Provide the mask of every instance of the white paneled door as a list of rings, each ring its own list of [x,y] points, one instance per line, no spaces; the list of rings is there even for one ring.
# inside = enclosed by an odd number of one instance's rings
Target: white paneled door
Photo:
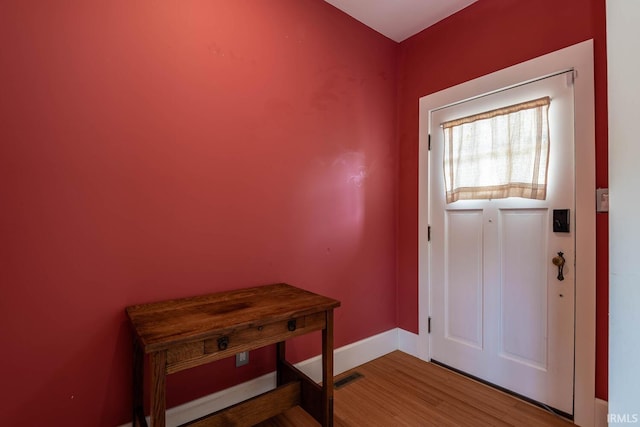
[[[431,148],[429,156],[429,222],[431,229],[429,256],[431,332],[429,336],[432,359],[569,414],[573,413],[574,360],[575,260],[574,137],[573,72],[568,72],[431,112],[430,122]],[[443,133],[439,123],[546,96],[552,97],[549,110],[550,142],[547,200],[531,200],[516,198],[485,200],[464,200],[446,204],[443,177]],[[569,232],[553,232],[554,210],[569,210]],[[559,267],[552,262],[560,251],[564,256],[563,280],[559,280]]]

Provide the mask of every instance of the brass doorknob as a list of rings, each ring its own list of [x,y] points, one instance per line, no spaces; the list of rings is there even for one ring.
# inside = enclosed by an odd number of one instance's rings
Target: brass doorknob
[[[563,268],[565,264],[566,260],[563,256],[563,252],[557,252],[558,255],[552,259],[552,263],[556,266],[558,267],[558,274],[557,278],[560,282],[564,280],[563,272]]]

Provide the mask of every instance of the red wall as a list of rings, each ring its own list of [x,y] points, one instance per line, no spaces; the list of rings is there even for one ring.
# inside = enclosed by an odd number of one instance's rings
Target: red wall
[[[417,228],[418,150],[418,98],[429,94],[588,39],[594,38],[595,52],[597,187],[607,187],[607,127],[606,80],[605,0],[549,0],[527,1],[501,0],[481,0],[400,44],[398,118],[399,122],[398,249],[397,269],[398,285],[398,323],[402,329],[418,332]],[[597,397],[607,399],[607,367],[608,243],[607,214],[599,214],[597,220],[597,354],[596,391]]]
[[[0,132],[0,344],[1,412],[3,425],[118,425],[129,420],[131,349],[124,308],[131,304],[283,281],[339,299],[343,306],[336,311],[335,345],[341,346],[396,327],[395,229],[397,45],[319,0],[105,1],[68,0],[54,1],[11,0],[0,2]],[[230,359],[214,366],[169,376],[168,405],[173,406],[272,370],[273,351],[268,349],[252,355],[249,367],[236,369]],[[317,335],[289,346],[292,361],[305,359],[321,352]]]
[[[11,0],[0,2],[0,269],[1,414],[6,425],[40,425],[119,425],[129,418],[130,340],[123,308],[131,304],[283,281],[340,299],[343,306],[336,311],[336,346],[341,346],[398,326],[417,333],[417,165],[418,97],[592,37],[596,43],[597,186],[607,186],[606,62],[603,0],[536,1],[483,0],[399,45],[375,33],[320,0],[223,0],[171,2],[113,0],[108,2]],[[235,369],[231,360],[169,376],[169,407],[272,370],[273,350],[253,353],[249,366]],[[598,216],[598,396],[606,399],[607,315],[607,217]],[[289,349],[293,361],[319,354],[318,337],[298,339]]]

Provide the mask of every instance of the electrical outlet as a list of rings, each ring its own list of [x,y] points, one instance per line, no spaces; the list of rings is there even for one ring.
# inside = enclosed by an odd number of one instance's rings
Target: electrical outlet
[[[236,354],[236,367],[238,367],[246,365],[249,363],[249,353],[250,352],[247,351]]]

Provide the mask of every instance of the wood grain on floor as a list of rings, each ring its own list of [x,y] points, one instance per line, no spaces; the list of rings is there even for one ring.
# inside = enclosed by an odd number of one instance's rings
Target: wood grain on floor
[[[573,426],[571,422],[504,393],[438,366],[423,361],[399,351],[395,351],[336,377],[336,381],[356,371],[363,376],[334,391],[334,427],[355,427],[436,426],[440,427],[455,426]],[[320,425],[298,406],[258,425],[260,427],[311,427]]]

